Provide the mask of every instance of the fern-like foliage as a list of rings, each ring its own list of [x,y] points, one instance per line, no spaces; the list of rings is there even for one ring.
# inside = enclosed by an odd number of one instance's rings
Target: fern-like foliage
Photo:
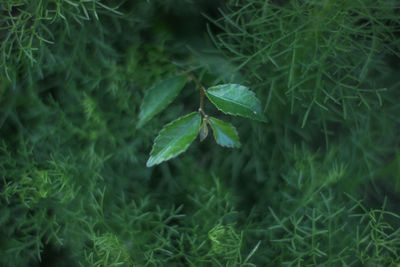
[[[215,35],[214,43],[237,64],[236,70],[244,73],[252,83],[257,82],[262,91],[268,91],[265,109],[274,113],[277,105],[283,106],[293,114],[299,114],[300,126],[304,128],[312,113],[321,118],[318,114],[324,114],[324,120],[337,120],[357,117],[356,113],[361,111],[355,106],[362,106],[369,109],[377,105],[382,105],[382,100],[388,88],[376,81],[378,77],[386,73],[385,56],[390,55],[399,56],[398,28],[400,24],[399,13],[400,7],[396,1],[328,1],[264,1],[254,1],[244,4],[232,0],[227,11],[221,11],[221,18],[212,22],[222,32]],[[313,115],[311,121],[315,120]]]

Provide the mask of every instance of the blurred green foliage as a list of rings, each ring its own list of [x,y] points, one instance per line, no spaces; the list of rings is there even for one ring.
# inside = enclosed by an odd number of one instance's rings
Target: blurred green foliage
[[[0,5],[0,266],[397,266],[400,261],[400,111],[399,54],[400,4],[395,0],[319,1],[306,0],[264,1],[183,1],[5,0]],[[218,147],[210,140],[194,144],[184,155],[154,168],[146,168],[145,164],[153,139],[163,124],[198,107],[198,93],[194,84],[188,83],[177,100],[166,111],[140,129],[136,129],[140,104],[146,89],[161,79],[183,70],[190,71],[207,87],[223,82],[239,82],[252,88],[261,99],[269,123],[262,124],[238,118],[231,119],[237,125],[242,145],[241,149],[233,150]],[[210,115],[217,112],[210,106],[205,106]]]

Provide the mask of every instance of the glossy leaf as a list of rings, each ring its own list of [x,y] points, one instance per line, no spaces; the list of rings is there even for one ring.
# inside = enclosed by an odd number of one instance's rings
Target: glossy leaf
[[[150,153],[150,157],[146,164],[148,168],[149,167],[159,164],[164,161],[168,160],[177,156],[185,151],[196,137],[198,134],[200,129],[201,117],[198,112],[194,112],[179,118],[168,124],[161,130],[159,134],[156,138],[154,142],[152,150]]]
[[[225,113],[232,115],[237,115],[245,117],[252,119],[267,122],[266,118],[263,114],[260,100],[255,96],[254,92],[250,91],[247,87],[241,85],[235,84],[224,84],[222,85],[218,85],[210,88],[205,92],[208,98],[219,110]]]
[[[204,118],[200,127],[199,138],[200,138],[200,142],[202,142],[208,135],[208,127],[207,122]]]
[[[184,86],[186,81],[186,77],[182,75],[178,75],[170,78],[165,79],[159,82],[147,91],[142,103],[140,112],[139,117],[139,121],[137,127],[140,128],[154,116],[160,112],[168,106],[177,96],[181,90]]]
[[[239,148],[241,146],[237,132],[235,127],[229,123],[222,121],[212,117],[209,117],[208,119],[211,127],[213,131],[214,136],[217,143],[218,144],[225,147],[235,147]]]

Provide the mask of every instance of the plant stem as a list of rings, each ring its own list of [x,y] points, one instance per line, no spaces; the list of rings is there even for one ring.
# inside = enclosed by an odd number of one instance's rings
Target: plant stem
[[[193,75],[189,75],[190,78],[194,81],[196,85],[200,90],[200,96],[199,111],[203,117],[206,117],[206,115],[204,111],[204,103],[205,91],[206,91],[204,87],[197,78]]]
[[[204,103],[205,91],[204,87],[201,87],[200,90],[200,102],[199,107],[202,111],[204,108]]]

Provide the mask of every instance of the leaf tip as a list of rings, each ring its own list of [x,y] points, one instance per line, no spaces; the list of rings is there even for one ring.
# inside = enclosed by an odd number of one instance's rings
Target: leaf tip
[[[153,147],[150,153],[150,157],[146,164],[147,167],[151,167],[158,164],[176,157],[177,156],[186,151],[189,146],[198,135],[201,121],[201,117],[199,113],[195,112],[192,112],[173,121],[164,126],[155,139],[153,145]]]
[[[230,144],[226,144],[220,143],[217,142],[217,144],[223,147],[230,148],[238,148],[238,150],[241,146],[241,145],[240,141],[236,140],[234,142]]]
[[[146,167],[154,167],[152,166],[156,165],[158,164],[154,161],[153,157],[150,157],[147,162],[146,165]]]

